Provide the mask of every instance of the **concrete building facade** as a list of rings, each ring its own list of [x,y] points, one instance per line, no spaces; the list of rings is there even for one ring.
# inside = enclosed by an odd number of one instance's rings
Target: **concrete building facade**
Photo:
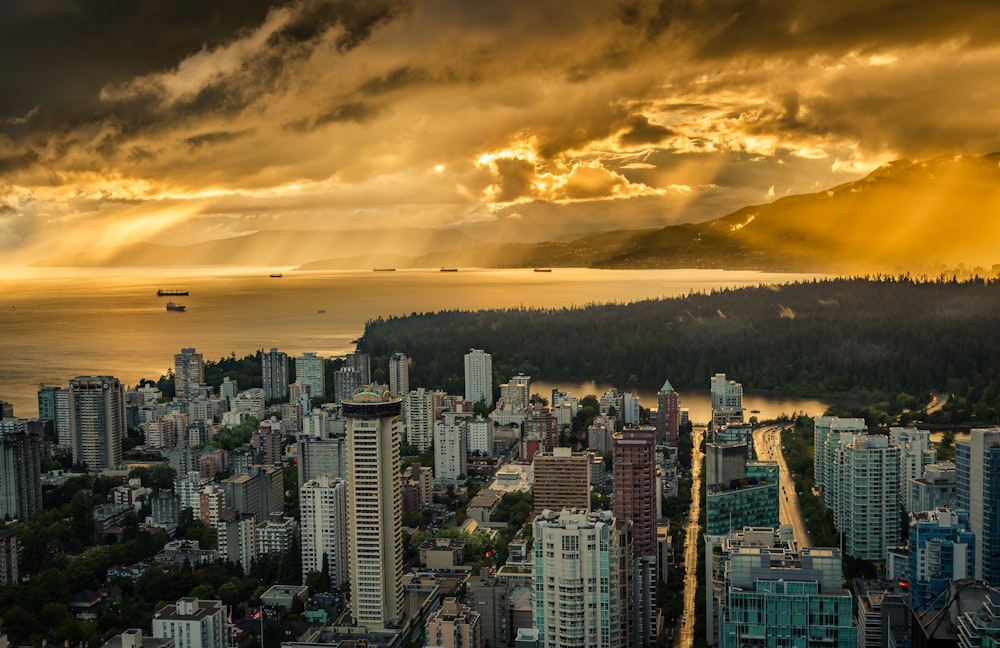
[[[350,538],[351,605],[354,622],[360,626],[380,629],[399,626],[405,616],[402,581],[403,569],[399,418],[402,409],[400,400],[391,397],[388,390],[370,386],[343,403],[343,411],[347,424],[348,533]]]
[[[336,587],[350,579],[347,504],[347,481],[324,475],[320,475],[304,483],[300,490],[300,507],[302,578],[304,584],[309,573],[322,571],[325,557],[331,585]]]

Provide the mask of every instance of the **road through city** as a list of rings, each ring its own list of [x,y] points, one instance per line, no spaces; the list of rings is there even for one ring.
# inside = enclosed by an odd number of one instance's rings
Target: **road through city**
[[[680,640],[678,645],[682,648],[690,648],[693,644],[697,581],[698,543],[701,500],[700,496],[701,474],[704,456],[701,447],[705,432],[705,427],[695,426],[692,432],[693,446],[691,468],[691,495],[692,499],[687,526],[685,544],[685,574],[683,598],[684,602],[684,613],[680,625]]]
[[[782,426],[776,425],[764,425],[753,432],[754,446],[758,459],[765,461],[774,461],[778,463],[780,472],[779,481],[780,488],[779,499],[779,517],[781,524],[792,526],[795,540],[800,548],[812,546],[804,522],[795,487],[794,479],[790,472],[783,456],[781,445],[781,434]]]

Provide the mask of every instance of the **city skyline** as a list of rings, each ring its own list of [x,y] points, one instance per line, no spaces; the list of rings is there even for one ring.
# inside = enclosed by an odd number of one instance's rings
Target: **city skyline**
[[[270,229],[334,230],[453,227],[510,238],[708,220],[742,207],[843,184],[895,159],[984,154],[1000,149],[996,84],[989,83],[1000,57],[1000,8],[985,0],[939,3],[848,2],[822,7],[799,1],[778,6],[640,2],[576,4],[571,12],[555,2],[483,6],[457,2],[328,3],[317,0],[241,3],[238,10],[158,2],[110,10],[99,2],[64,2],[11,2],[0,9],[6,91],[0,103],[0,246],[6,263],[27,263],[57,254],[143,241],[184,244]]]

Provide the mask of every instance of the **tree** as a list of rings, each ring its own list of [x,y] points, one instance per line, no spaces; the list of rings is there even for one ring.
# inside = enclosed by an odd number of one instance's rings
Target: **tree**
[[[76,540],[77,547],[81,548],[93,543],[95,531],[93,512],[93,503],[89,495],[83,491],[78,491],[73,496],[70,502],[70,510],[72,537]]]
[[[281,555],[279,562],[277,579],[280,584],[294,584],[300,582],[302,570],[300,539],[296,536],[288,550]]]

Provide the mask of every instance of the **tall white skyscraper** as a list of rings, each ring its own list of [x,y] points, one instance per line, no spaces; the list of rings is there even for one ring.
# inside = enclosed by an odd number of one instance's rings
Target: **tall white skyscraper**
[[[634,645],[633,606],[634,596],[632,580],[634,561],[628,521],[617,520],[609,510],[593,513],[564,509],[560,512],[545,511],[534,520],[534,609],[539,648],[585,647],[590,648],[624,648]]]
[[[863,418],[817,417],[814,421],[814,453],[815,461],[814,466],[815,482],[822,492],[824,503],[827,508],[834,508],[834,495],[835,457],[837,452],[846,440],[855,435],[863,435],[868,432]]]
[[[58,443],[61,448],[71,448],[72,444],[72,439],[70,425],[70,412],[69,407],[70,395],[68,389],[61,389],[55,394],[56,404],[56,414],[55,427],[58,439]]]
[[[403,398],[410,392],[409,383],[409,359],[404,353],[395,353],[390,357],[389,364],[389,381],[390,391],[393,396],[399,398]]]
[[[90,470],[98,471],[120,465],[122,460],[122,443],[126,430],[124,391],[119,379],[109,376],[74,377],[69,384],[69,424],[73,462],[85,464]]]
[[[1000,497],[1000,428],[971,429],[969,439],[955,442],[955,451],[958,509],[969,511],[969,519],[972,530],[976,537],[980,559],[976,561],[975,578],[983,581],[991,587],[1000,587]]]
[[[288,396],[289,375],[287,354],[280,352],[276,348],[272,348],[267,352],[261,352],[262,380],[262,387],[264,391],[265,402],[268,404],[287,400]]]
[[[464,357],[465,399],[474,403],[483,402],[488,406],[493,405],[492,359],[490,354],[478,349],[471,349]]]
[[[891,443],[900,448],[900,492],[901,504],[908,513],[909,508],[916,485],[915,480],[923,477],[925,467],[936,462],[936,451],[930,441],[930,435],[928,431],[914,428],[892,427],[888,430]]]
[[[885,563],[887,549],[899,545],[900,518],[899,487],[899,448],[890,444],[889,439],[883,436],[856,435],[840,451],[836,466],[838,475],[835,496],[835,518],[838,522],[838,530],[844,533],[844,550],[846,555],[878,563]]]
[[[437,421],[434,425],[434,453],[435,457],[434,472],[434,480],[443,484],[455,484],[459,483],[459,477],[467,475],[467,439],[466,422],[462,420],[457,420],[452,423]]]
[[[295,358],[296,381],[309,386],[311,398],[323,397],[325,394],[325,375],[324,371],[323,358],[311,352],[307,352],[302,355]]]
[[[328,567],[331,586],[336,587],[350,578],[348,567],[348,548],[347,483],[341,479],[335,479],[327,475],[320,475],[305,483],[300,490],[302,575],[303,584],[311,571],[321,572],[325,555]]]
[[[406,613],[402,582],[403,567],[401,482],[399,432],[400,400],[392,397],[387,389],[371,385],[343,403],[347,434],[348,531],[350,539],[351,603],[355,624],[376,629],[397,626]]]
[[[405,397],[407,416],[407,429],[406,436],[407,444],[421,452],[431,447],[433,440],[433,432],[438,410],[441,406],[445,395],[443,391],[428,391],[421,387],[408,393]]]
[[[478,453],[485,456],[491,456],[493,453],[493,436],[492,421],[480,416],[475,419],[467,422],[468,437],[467,445],[470,453]]]
[[[196,352],[194,348],[182,348],[180,353],[174,355],[174,363],[175,397],[181,400],[185,400],[192,397],[194,389],[204,383],[204,366],[202,354]]]

